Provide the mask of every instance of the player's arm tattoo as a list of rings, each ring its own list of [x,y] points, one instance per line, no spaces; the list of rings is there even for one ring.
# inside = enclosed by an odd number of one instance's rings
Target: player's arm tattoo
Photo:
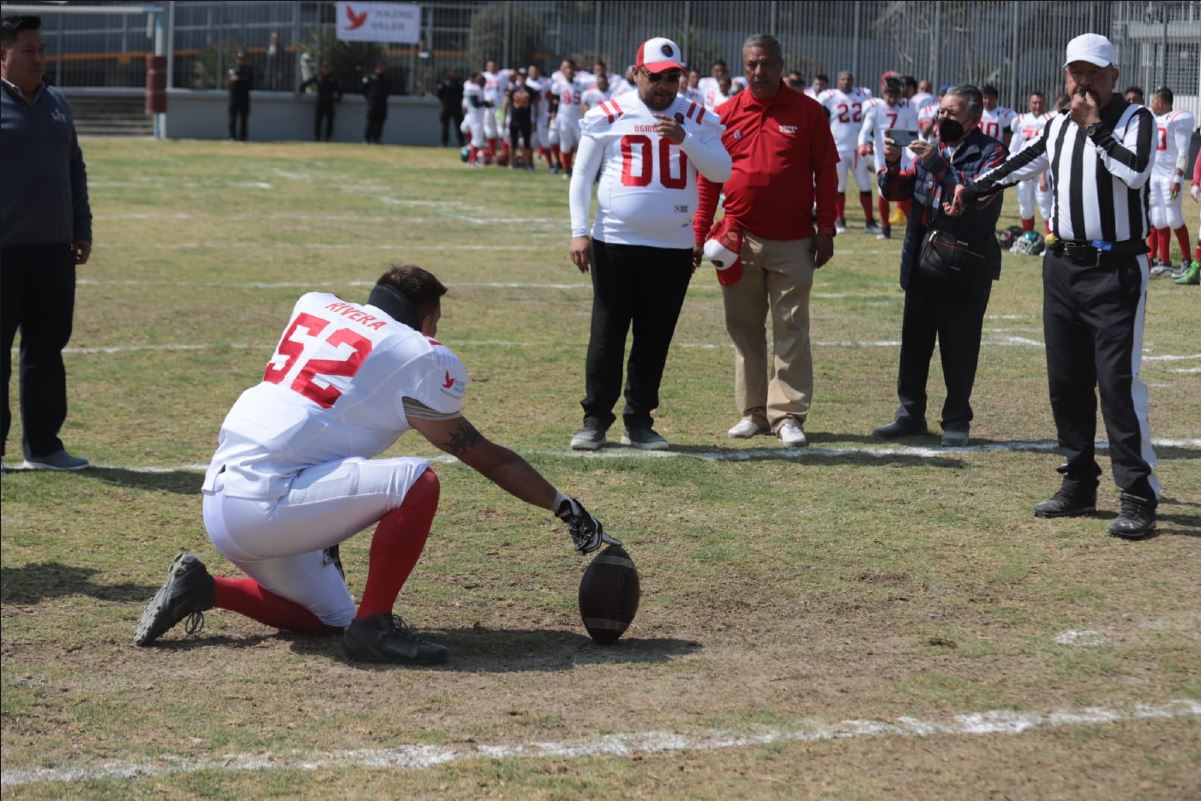
[[[451,432],[448,439],[446,450],[454,456],[459,457],[478,445],[483,439],[482,435],[466,419],[462,419]]]

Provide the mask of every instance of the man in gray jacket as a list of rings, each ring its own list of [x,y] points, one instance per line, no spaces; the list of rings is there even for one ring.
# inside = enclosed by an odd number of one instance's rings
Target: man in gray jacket
[[[68,454],[58,436],[67,414],[66,377],[61,351],[70,339],[73,315],[76,266],[88,262],[92,237],[85,168],[69,107],[62,93],[45,83],[45,50],[38,16],[13,16],[0,19],[0,165],[4,178],[0,185],[0,319],[3,331],[3,440],[6,444],[11,419],[8,390],[11,374],[11,348],[18,329],[21,333],[19,381],[25,468],[55,470],[78,470],[90,466],[88,460]]]

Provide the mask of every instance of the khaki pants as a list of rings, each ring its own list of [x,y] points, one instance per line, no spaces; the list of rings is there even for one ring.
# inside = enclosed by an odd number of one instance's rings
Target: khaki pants
[[[722,289],[727,330],[735,347],[735,402],[741,415],[776,431],[790,417],[803,424],[812,400],[813,374],[809,330],[809,301],[814,272],[809,239],[781,241],[762,239],[745,230],[741,255],[744,271],[739,281]],[[773,361],[770,382],[768,377],[766,323],[769,308],[772,321]]]

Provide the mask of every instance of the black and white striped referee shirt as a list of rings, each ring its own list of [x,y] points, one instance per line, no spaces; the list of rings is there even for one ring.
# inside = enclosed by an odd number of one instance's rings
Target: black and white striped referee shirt
[[[966,189],[965,202],[1032,178],[1049,169],[1054,203],[1051,228],[1058,239],[1079,242],[1103,241],[1111,243],[1145,239],[1148,233],[1148,183],[1154,160],[1155,118],[1147,108],[1129,103],[1116,93],[1100,112],[1101,120],[1092,139],[1062,111],[1045,125],[1042,135],[997,168],[984,174]]]

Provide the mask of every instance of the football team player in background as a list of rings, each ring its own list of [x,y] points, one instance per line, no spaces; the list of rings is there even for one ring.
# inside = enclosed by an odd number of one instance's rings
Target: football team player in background
[[[1013,110],[998,104],[999,93],[996,87],[986,84],[980,88],[984,101],[984,110],[980,123],[980,129],[985,135],[1002,141],[1006,148],[1010,147],[1013,121],[1017,115]]]
[[[1049,234],[1053,197],[1046,172],[1036,177],[1019,182],[1016,192],[1022,231],[1034,231],[1036,203],[1044,222],[1044,233]],[[1045,94],[1036,90],[1028,97],[1028,111],[1013,118],[1009,152],[1014,155],[1041,135],[1046,124],[1055,114],[1047,111]]]
[[[872,156],[879,161],[883,159],[885,133],[890,129],[917,130],[917,120],[914,108],[902,98],[902,83],[898,77],[889,77],[885,79],[881,98],[870,98],[865,104],[866,108],[858,140],[859,144],[858,153],[861,158]],[[878,240],[891,238],[890,203],[881,192],[877,199],[877,208],[879,212],[881,233],[877,235]],[[910,200],[898,203],[905,215],[909,213]],[[906,154],[905,160],[912,160]]]
[[[204,524],[215,548],[248,578],[213,577],[198,558],[184,552],[172,562],[165,583],[146,607],[135,633],[135,644],[148,646],[186,617],[189,634],[203,626],[203,612],[215,608],[233,611],[271,627],[306,634],[342,635],[347,656],[364,661],[428,665],[446,661],[447,647],[419,639],[392,610],[399,593],[423,551],[437,507],[440,481],[424,459],[413,457],[373,459],[411,429],[524,502],[553,512],[568,525],[577,552],[588,553],[613,540],[578,501],[559,492],[520,456],[484,437],[461,413],[469,376],[456,354],[435,339],[445,286],[420,266],[401,265],[382,275],[364,304],[351,304],[330,293],[310,292],[299,299],[261,382],[242,393],[222,423],[218,447],[202,484]],[[339,544],[375,522],[365,588],[357,608],[348,590],[336,549]]]
[[[1161,87],[1153,91],[1150,100],[1150,108],[1156,123],[1156,150],[1153,170],[1150,182],[1150,220],[1152,232],[1148,240],[1153,262],[1150,272],[1152,278],[1167,275],[1179,278],[1190,268],[1189,250],[1190,238],[1182,213],[1182,191],[1185,173],[1188,166],[1189,142],[1196,123],[1194,117],[1188,110],[1173,110],[1174,95],[1170,88]],[[1174,271],[1171,260],[1171,236],[1175,234],[1181,254],[1181,266]]]
[[[858,155],[859,135],[863,120],[863,106],[871,96],[871,91],[855,85],[853,74],[846,70],[838,74],[837,87],[826,90],[817,97],[817,101],[825,107],[829,115],[830,127],[839,155],[836,230],[840,233],[846,230],[845,209],[848,172],[853,172],[859,191],[859,199],[866,220],[864,233],[881,235],[883,231],[875,221],[872,206],[872,177],[865,157]]]
[[[582,272],[591,273],[594,295],[585,373],[584,423],[571,440],[572,449],[595,450],[604,444],[607,431],[616,419],[612,409],[622,392],[622,368],[626,339],[632,325],[634,334],[626,375],[623,444],[650,450],[667,449],[668,441],[653,429],[652,411],[659,405],[658,392],[671,340],[693,270],[691,218],[697,204],[697,172],[719,183],[729,177],[731,160],[721,140],[721,126],[716,117],[694,102],[678,97],[684,71],[679,46],[661,36],[644,42],[636,54],[637,91],[601,103],[582,119],[579,156],[569,189],[571,224],[570,260]],[[597,212],[590,227],[588,219],[594,182],[598,174]]]

